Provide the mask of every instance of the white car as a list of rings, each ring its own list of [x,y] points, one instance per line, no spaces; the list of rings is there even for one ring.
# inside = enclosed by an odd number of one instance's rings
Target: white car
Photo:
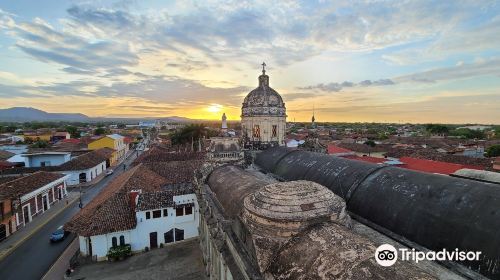
[[[112,175],[114,171],[115,170],[109,169],[106,171],[106,176]]]

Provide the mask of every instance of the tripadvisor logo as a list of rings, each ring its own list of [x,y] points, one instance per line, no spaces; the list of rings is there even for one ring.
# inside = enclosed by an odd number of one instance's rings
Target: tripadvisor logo
[[[435,261],[435,260],[442,261],[448,260],[449,261],[478,261],[482,252],[476,251],[460,251],[457,249],[450,251],[445,249],[438,251],[430,251],[424,252],[413,249],[401,248],[398,250],[393,246],[389,244],[383,244],[378,247],[375,252],[375,259],[379,265],[386,267],[394,265],[398,259],[398,252],[400,257],[399,259],[403,261],[414,261],[415,263],[426,260]]]
[[[378,264],[385,267],[391,266],[395,264],[397,260],[398,259],[397,254],[398,253],[395,247],[389,244],[383,244],[377,248],[375,254],[375,258]]]

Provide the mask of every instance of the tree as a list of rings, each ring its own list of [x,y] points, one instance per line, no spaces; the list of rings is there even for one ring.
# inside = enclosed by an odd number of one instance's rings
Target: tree
[[[450,133],[451,135],[461,137],[459,138],[474,139],[483,139],[485,138],[485,134],[483,131],[477,130],[473,130],[466,128],[460,128],[454,130]]]
[[[364,144],[369,146],[373,148],[374,146],[375,148],[376,144],[373,140],[367,140],[369,141],[365,141]]]
[[[426,126],[426,130],[432,134],[447,134],[449,131],[448,127],[443,125],[437,124],[427,124]]]
[[[371,148],[373,148],[377,145],[376,144],[373,140],[367,140],[369,141],[365,141],[364,144],[370,147],[368,154],[370,157],[371,153]]]
[[[494,146],[490,146],[486,151],[486,156],[489,157],[496,157],[500,156],[500,145],[492,145]]]
[[[69,126],[69,125],[65,127],[65,129],[69,134],[70,132],[71,138],[80,138],[80,133],[77,128],[78,127],[73,126]]]
[[[126,125],[122,123],[121,123],[117,125],[117,128],[120,129],[125,129],[126,127]]]
[[[94,130],[94,135],[98,136],[101,135],[105,134],[106,132],[105,128],[101,127],[99,127]]]
[[[50,144],[46,141],[42,140],[38,140],[36,141],[31,145],[29,146],[32,148],[47,148],[49,145]]]
[[[179,144],[183,144],[198,140],[204,137],[208,138],[215,135],[213,131],[207,128],[202,124],[190,124],[177,131],[172,134],[171,138],[174,145]]]

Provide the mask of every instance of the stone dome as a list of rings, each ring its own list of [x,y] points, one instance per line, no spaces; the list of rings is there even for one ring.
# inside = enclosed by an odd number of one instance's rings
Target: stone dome
[[[280,94],[273,89],[269,85],[269,76],[265,74],[265,70],[263,70],[263,74],[259,76],[259,86],[253,90],[246,96],[242,105],[242,116],[268,115],[273,116],[285,116],[286,114],[285,104]]]
[[[326,221],[337,221],[341,224],[345,223],[348,216],[346,213],[344,200],[336,195],[324,186],[310,181],[293,181],[289,182],[281,182],[268,185],[251,194],[244,199],[244,205],[242,214],[242,218],[250,228],[251,231],[260,235],[271,236],[278,238],[288,238],[296,234],[310,225]]]

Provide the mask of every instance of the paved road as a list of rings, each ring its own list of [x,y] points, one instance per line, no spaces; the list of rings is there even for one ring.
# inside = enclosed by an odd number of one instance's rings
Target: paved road
[[[61,254],[73,239],[76,235],[72,234],[62,242],[54,244],[49,243],[50,234],[59,226],[70,220],[79,210],[77,201],[57,215],[17,248],[13,252],[0,262],[0,280],[36,280],[40,279]],[[100,182],[95,185],[81,190],[84,192],[82,196],[83,205],[85,205],[101,191],[114,177],[123,172],[123,164],[115,167],[115,171],[113,175],[103,178]],[[135,157],[133,153],[126,162],[127,167]]]

